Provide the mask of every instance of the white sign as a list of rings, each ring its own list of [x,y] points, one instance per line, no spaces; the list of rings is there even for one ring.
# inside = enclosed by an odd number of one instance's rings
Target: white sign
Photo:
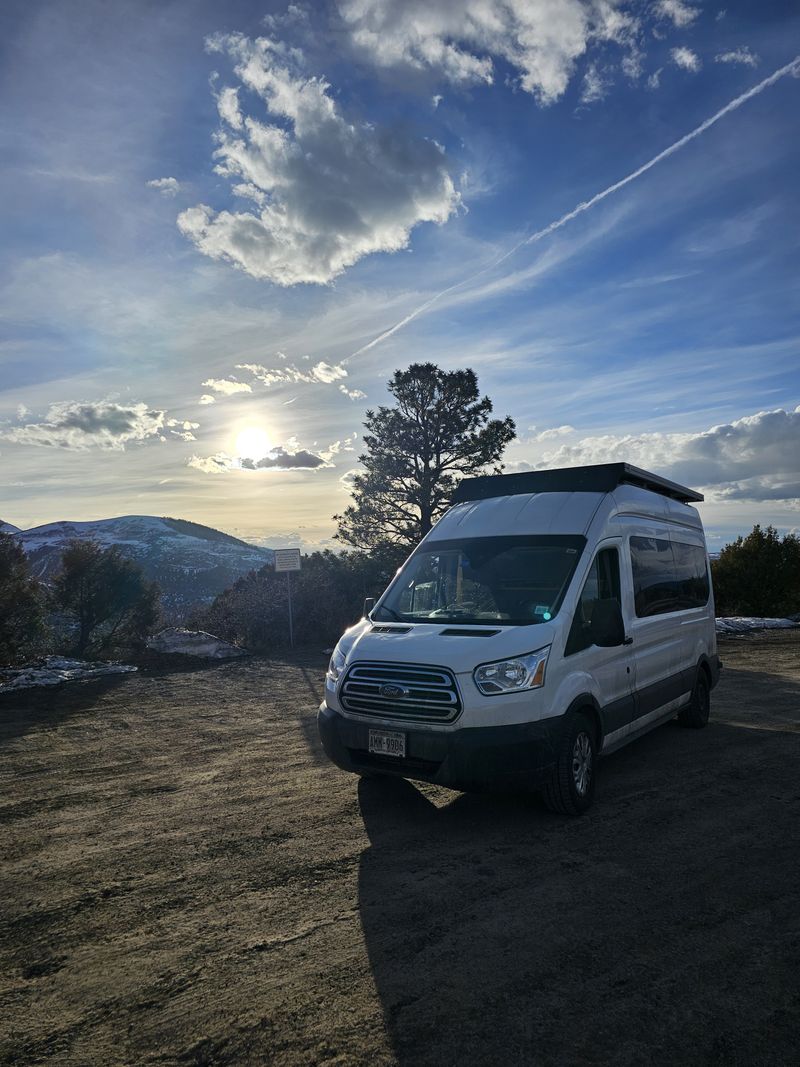
[[[301,568],[300,548],[293,548],[291,549],[274,549],[274,558],[275,572],[299,571]]]

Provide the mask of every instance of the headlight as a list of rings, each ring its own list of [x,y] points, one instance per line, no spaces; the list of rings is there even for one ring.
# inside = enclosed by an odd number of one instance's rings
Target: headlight
[[[331,683],[336,683],[345,665],[345,656],[340,650],[337,644],[331,657],[326,676]]]
[[[482,665],[474,670],[474,682],[483,695],[497,695],[535,689],[544,685],[545,672],[550,646],[529,654],[515,658]]]

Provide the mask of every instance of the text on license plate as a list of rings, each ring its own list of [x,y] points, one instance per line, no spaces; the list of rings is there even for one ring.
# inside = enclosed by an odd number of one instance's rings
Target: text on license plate
[[[406,734],[399,732],[390,732],[370,729],[369,734],[368,749],[370,753],[403,758],[406,754]]]

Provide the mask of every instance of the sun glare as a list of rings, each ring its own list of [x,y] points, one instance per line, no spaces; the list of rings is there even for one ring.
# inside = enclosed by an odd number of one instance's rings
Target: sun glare
[[[263,429],[253,426],[244,428],[236,437],[236,451],[238,456],[243,459],[258,460],[267,455],[271,449],[271,444],[267,434]]]

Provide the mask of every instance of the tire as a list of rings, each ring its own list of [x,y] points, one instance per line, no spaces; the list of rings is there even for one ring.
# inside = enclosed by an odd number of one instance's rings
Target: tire
[[[687,728],[698,729],[704,728],[709,721],[710,707],[710,684],[705,669],[699,668],[698,673],[690,702],[678,712],[678,721]]]
[[[544,802],[550,810],[567,815],[581,815],[590,808],[594,796],[597,756],[595,731],[589,719],[580,712],[569,717],[558,747],[556,762],[549,781],[543,789]]]

